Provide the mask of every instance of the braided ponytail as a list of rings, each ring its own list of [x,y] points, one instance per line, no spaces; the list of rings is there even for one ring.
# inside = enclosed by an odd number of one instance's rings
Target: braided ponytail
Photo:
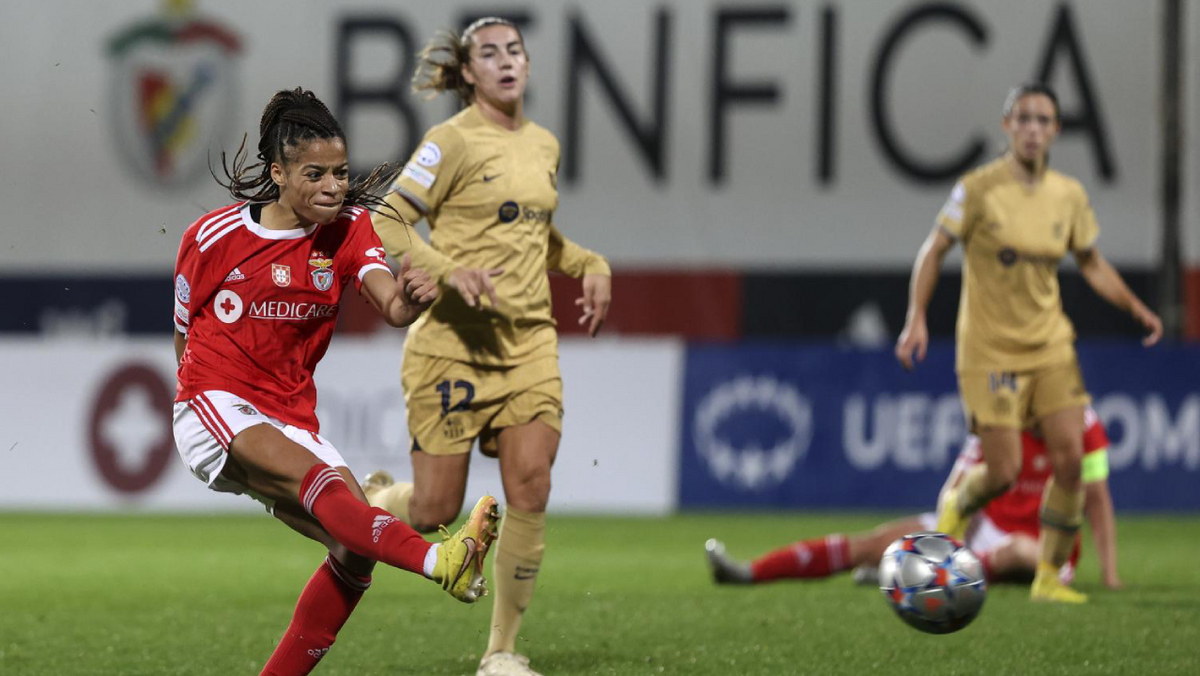
[[[317,139],[339,139],[346,143],[345,133],[326,105],[310,91],[298,87],[292,90],[281,90],[275,94],[264,109],[260,122],[260,134],[255,162],[249,166],[245,135],[230,164],[225,153],[221,152],[221,166],[225,175],[223,179],[210,170],[217,182],[228,190],[235,201],[270,202],[279,200],[280,190],[270,176],[271,163],[288,164],[302,143]],[[385,207],[394,212],[379,194],[394,181],[401,168],[385,163],[373,170],[366,179],[353,181],[346,193],[343,204],[347,206],[361,206],[376,212]]]

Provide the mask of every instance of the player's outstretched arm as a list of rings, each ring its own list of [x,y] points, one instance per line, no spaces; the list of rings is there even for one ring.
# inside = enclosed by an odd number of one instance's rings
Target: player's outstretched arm
[[[1143,339],[1143,345],[1150,346],[1158,342],[1162,335],[1162,324],[1160,318],[1142,303],[1128,287],[1119,274],[1095,247],[1085,251],[1075,253],[1075,257],[1082,275],[1095,292],[1115,307],[1130,313],[1136,321],[1148,331],[1148,335]]]
[[[589,274],[584,276],[582,284],[583,295],[575,301],[576,305],[581,307],[583,312],[578,321],[580,325],[587,324],[589,336],[595,337],[602,327],[611,303],[611,279],[610,275],[594,274]]]
[[[935,225],[920,248],[914,264],[910,280],[909,299],[905,325],[897,341],[894,354],[904,368],[910,370],[925,357],[928,344],[928,332],[926,320],[926,310],[934,292],[943,258],[956,241],[939,225]]]
[[[428,244],[413,227],[425,215],[399,192],[392,192],[384,199],[388,207],[371,214],[372,226],[388,254],[398,261],[406,254],[410,255],[413,266],[427,271],[438,281],[446,281],[446,275],[459,266],[454,260],[438,251]]]
[[[408,326],[438,298],[438,284],[427,271],[412,267],[410,255],[406,254],[401,257],[400,270],[394,278],[381,269],[370,269],[363,278],[362,292],[390,326],[397,327]]]
[[[437,282],[444,283],[457,291],[470,307],[478,307],[482,296],[487,295],[494,307],[498,305],[498,300],[492,279],[503,273],[502,269],[487,270],[460,266],[456,261],[430,246],[410,224],[417,222],[424,215],[406,198],[396,191],[386,197],[385,201],[391,208],[372,214],[373,226],[387,253],[398,261],[408,254],[414,267],[428,271]]]
[[[577,322],[581,325],[587,324],[589,334],[593,337],[599,332],[605,320],[611,301],[611,270],[606,259],[598,253],[589,250],[566,238],[555,226],[551,223],[547,256],[547,270],[560,272],[576,278],[582,277],[582,296],[576,300],[575,304],[582,307],[583,313]]]
[[[1085,513],[1092,531],[1093,538],[1100,564],[1103,584],[1110,589],[1119,589],[1123,586],[1118,573],[1117,560],[1117,547],[1115,517],[1111,495],[1106,479],[1095,481],[1085,484]]]

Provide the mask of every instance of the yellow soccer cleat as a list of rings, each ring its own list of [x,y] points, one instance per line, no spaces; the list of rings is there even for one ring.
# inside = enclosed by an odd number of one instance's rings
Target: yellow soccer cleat
[[[372,506],[379,506],[374,503],[373,496],[394,484],[394,478],[387,472],[382,470],[378,470],[367,475],[361,484],[361,488],[363,492]]]
[[[499,517],[497,501],[492,496],[485,496],[478,501],[465,522],[453,535],[445,526],[439,526],[443,539],[438,551],[432,578],[441,584],[443,589],[459,600],[468,603],[473,603],[487,594],[486,581],[483,575],[483,563],[489,548],[496,536]]]
[[[970,516],[962,513],[957,506],[957,491],[950,491],[945,496],[938,514],[936,530],[952,537],[963,543],[970,520]]]
[[[1031,600],[1036,601],[1080,604],[1088,602],[1088,596],[1069,587],[1060,581],[1058,568],[1049,564],[1039,563],[1037,572],[1031,588]]]

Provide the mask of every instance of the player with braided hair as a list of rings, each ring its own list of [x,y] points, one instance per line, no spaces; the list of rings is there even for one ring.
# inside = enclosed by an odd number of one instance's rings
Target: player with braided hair
[[[415,90],[456,94],[464,110],[428,131],[386,200],[404,219],[380,218],[374,224],[389,254],[410,256],[449,289],[407,334],[402,371],[412,446],[413,483],[395,483],[383,472],[368,476],[364,489],[369,499],[424,531],[462,507],[472,446],[478,440],[482,453],[498,458],[506,505],[493,563],[495,595],[488,645],[477,673],[483,676],[536,676],[525,656],[516,653],[517,633],[533,595],[544,552],[545,515],[562,425],[562,386],[547,270],[554,270],[582,279],[581,322],[593,337],[603,324],[611,298],[611,273],[605,258],[566,239],[553,223],[560,147],[553,134],[524,117],[523,100],[530,63],[519,29],[505,18],[489,17],[473,22],[461,35],[441,34],[424,49],[414,83]],[[411,235],[406,223],[423,218],[429,223],[431,244]]]
[[[370,583],[376,560],[434,579],[455,598],[470,603],[486,592],[481,569],[498,520],[494,497],[480,499],[464,526],[452,536],[444,527],[441,543],[431,543],[383,509],[369,505],[339,452],[319,433],[313,372],[332,336],[342,289],[352,283],[392,327],[409,326],[440,294],[432,277],[403,258],[398,275],[392,275],[371,222],[372,211],[385,206],[375,192],[395,177],[387,164],[374,170],[366,181],[350,183],[345,133],[326,107],[309,90],[279,91],[263,111],[256,163],[248,166],[244,140],[230,167],[222,155],[223,184],[238,202],[206,214],[185,230],[177,259],[175,283],[175,344],[179,367],[173,427],[178,450],[191,472],[213,490],[247,495],[263,503],[271,514],[298,532],[325,545],[330,553],[302,591],[289,627],[261,673],[276,676],[307,675],[324,656]]]

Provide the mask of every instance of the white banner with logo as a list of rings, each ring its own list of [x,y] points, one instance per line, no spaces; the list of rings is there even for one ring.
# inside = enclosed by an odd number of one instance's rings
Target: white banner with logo
[[[170,269],[182,230],[198,216],[229,201],[207,172],[247,134],[254,149],[262,109],[273,91],[302,85],[317,92],[344,122],[356,170],[384,160],[404,160],[426,129],[451,114],[453,101],[426,102],[408,90],[415,54],[434,33],[485,13],[510,16],[524,25],[532,71],[527,113],[562,141],[561,206],[555,218],[567,234],[624,266],[907,267],[958,173],[1001,152],[1000,107],[1011,84],[1043,76],[1059,89],[1066,128],[1053,153],[1053,165],[1079,178],[1089,190],[1103,229],[1101,248],[1118,264],[1153,265],[1158,254],[1159,3],[1127,1],[960,0],[900,3],[889,0],[667,1],[436,3],[199,0],[192,2],[81,3],[7,0],[0,38],[10,56],[0,68],[8,133],[0,135],[0,157],[19,160],[0,183],[6,218],[0,265],[9,272],[144,272]]]
[[[5,470],[0,473],[0,509],[99,510],[126,509],[181,510],[256,509],[249,499],[212,493],[188,472],[175,451],[169,411],[174,397],[174,354],[166,339],[91,342],[0,340],[0,373],[4,373],[7,387],[0,389],[0,451]],[[676,505],[678,422],[683,347],[674,341],[565,341],[560,348],[565,404],[564,435],[553,476],[552,511],[666,513]],[[403,401],[398,382],[402,339],[396,334],[372,339],[336,338],[317,371],[321,433],[336,445],[358,477],[381,467],[401,480],[411,476]],[[503,497],[497,461],[474,454],[467,495],[489,493]]]

